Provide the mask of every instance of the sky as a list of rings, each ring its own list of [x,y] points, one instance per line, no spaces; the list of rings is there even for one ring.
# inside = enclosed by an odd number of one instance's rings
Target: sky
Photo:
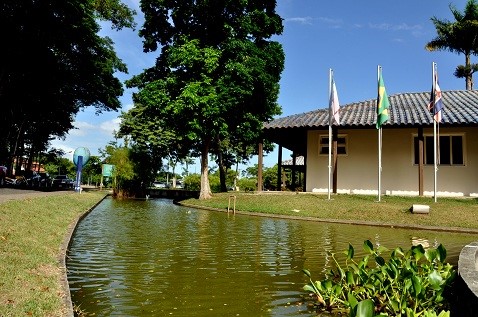
[[[449,7],[450,3],[460,11],[464,10],[467,0],[444,1],[440,0],[408,0],[394,1],[372,0],[365,1],[349,0],[277,0],[276,12],[283,18],[284,32],[272,39],[281,43],[285,54],[285,67],[281,77],[278,102],[282,109],[282,117],[328,107],[329,79],[329,69],[333,70],[340,105],[373,99],[377,97],[377,66],[381,65],[383,78],[388,95],[403,93],[430,91],[432,83],[432,63],[436,62],[441,90],[465,90],[465,80],[456,78],[453,74],[456,66],[465,64],[465,57],[448,51],[432,52],[425,50],[425,44],[436,37],[436,30],[430,18],[434,16],[440,19],[454,21]],[[118,130],[120,112],[107,112],[96,116],[92,106],[77,114],[74,124],[76,128],[70,131],[65,140],[52,141],[52,147],[63,149],[72,158],[74,150],[80,147],[87,147],[93,155],[99,155],[98,149],[103,149],[110,141],[114,141],[113,131]],[[128,66],[128,74],[117,73],[117,77],[122,81],[126,80],[152,66],[159,52],[143,54],[142,39],[136,34],[142,25],[143,18],[139,6],[139,0],[122,0],[126,4],[137,11],[136,20],[138,24],[136,30],[114,31],[105,24],[100,34],[114,39],[117,54]],[[132,107],[132,90],[127,88],[121,97],[122,111],[126,111]],[[264,157],[264,167],[271,167],[277,163],[277,145],[275,150]],[[195,165],[190,166],[189,172],[200,172],[197,160]],[[291,152],[284,150],[282,159],[287,159]],[[257,164],[257,157],[253,157],[248,165]],[[472,63],[476,62],[476,58],[472,57]]]

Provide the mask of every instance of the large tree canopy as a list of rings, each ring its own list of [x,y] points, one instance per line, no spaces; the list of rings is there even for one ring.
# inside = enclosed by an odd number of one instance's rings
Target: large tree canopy
[[[245,0],[206,0],[192,1],[180,0],[176,1],[142,0],[141,7],[145,15],[145,22],[139,34],[144,38],[144,51],[154,51],[161,47],[161,53],[153,67],[134,77],[126,84],[131,87],[136,87],[140,89],[134,96],[135,103],[147,108],[154,108],[164,125],[164,129],[186,139],[188,148],[201,154],[201,187],[200,198],[209,198],[211,194],[208,179],[208,155],[215,141],[227,139],[234,142],[257,143],[261,135],[263,122],[270,120],[282,111],[277,103],[280,76],[284,65],[284,53],[280,44],[270,39],[273,35],[281,34],[283,29],[282,20],[275,10],[276,0],[249,1]]]
[[[0,103],[2,111],[0,118],[0,150],[0,164],[6,164],[10,156],[17,155],[27,146],[32,151],[45,149],[51,137],[63,137],[73,126],[74,117],[80,109],[89,106],[95,107],[98,112],[116,110],[120,108],[119,96],[123,93],[122,83],[114,76],[115,71],[126,72],[126,65],[117,57],[111,40],[98,35],[100,28],[97,19],[112,21],[112,26],[117,29],[133,26],[132,15],[135,13],[116,0],[23,0],[5,0],[0,3],[0,34],[3,44],[0,54]]]
[[[468,0],[464,12],[460,12],[455,6],[450,5],[450,9],[456,21],[441,20],[436,17],[431,18],[437,32],[437,37],[425,45],[428,51],[443,50],[447,50],[451,52],[465,55],[465,65],[461,65],[457,66],[454,75],[459,78],[465,78],[466,82],[466,89],[469,90],[473,89],[473,73],[478,70],[478,64],[471,64],[471,55],[478,55],[478,4],[473,0]]]

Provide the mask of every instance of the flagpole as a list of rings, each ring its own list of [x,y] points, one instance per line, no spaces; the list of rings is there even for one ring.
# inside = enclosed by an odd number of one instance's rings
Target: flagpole
[[[328,93],[329,99],[329,137],[328,158],[328,198],[330,201],[331,195],[330,189],[331,187],[331,157],[332,137],[332,107],[330,97],[331,99],[332,89],[332,79],[333,73],[332,69],[329,69],[329,95]]]
[[[380,126],[378,130],[378,179],[378,200],[380,203],[381,199],[381,158],[382,144],[381,146],[382,138],[382,127]],[[377,83],[379,82],[380,78],[380,67],[378,64],[377,69]],[[377,115],[377,120],[379,120],[379,118]],[[379,106],[377,103],[377,107]],[[376,101],[379,102],[379,100]]]
[[[437,202],[437,132],[436,134],[437,126],[435,117],[436,107],[436,99],[435,101],[436,95],[435,96],[436,85],[435,70],[436,66],[435,62],[432,62],[432,75],[433,79],[432,83],[433,99],[432,114],[433,126],[434,138],[433,136],[434,142],[434,202]]]

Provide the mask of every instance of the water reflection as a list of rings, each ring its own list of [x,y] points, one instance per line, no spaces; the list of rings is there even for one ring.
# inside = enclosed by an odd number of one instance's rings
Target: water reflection
[[[477,238],[470,235],[331,224],[253,217],[198,210],[173,205],[170,200],[118,201],[107,198],[81,222],[74,234],[67,261],[68,275],[73,303],[92,316],[315,316],[301,300],[302,287],[307,281],[301,270],[307,267],[318,280],[334,264],[328,252],[335,253],[339,258],[350,242],[355,248],[357,256],[361,255],[363,241],[368,239],[374,243],[393,248],[397,246],[409,248],[414,237],[444,244],[448,251],[450,262],[455,263],[462,247]]]

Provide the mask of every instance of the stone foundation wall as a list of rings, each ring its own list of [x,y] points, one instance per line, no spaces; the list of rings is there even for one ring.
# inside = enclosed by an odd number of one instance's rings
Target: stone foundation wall
[[[474,317],[478,316],[478,263],[477,259],[478,255],[478,242],[473,242],[463,248],[460,254],[458,264],[457,293],[457,302],[452,313],[453,316],[468,317]]]

